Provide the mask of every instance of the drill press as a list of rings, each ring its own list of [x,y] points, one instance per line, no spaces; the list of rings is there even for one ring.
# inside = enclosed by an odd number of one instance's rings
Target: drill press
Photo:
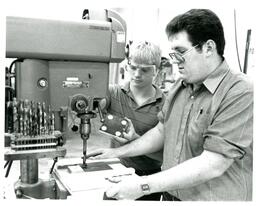
[[[32,184],[27,176],[22,179],[30,185],[23,184],[20,190],[22,194],[36,198],[45,198],[50,195],[40,193],[48,193],[49,189],[37,188],[29,189],[36,181],[37,177],[37,160],[40,158],[65,156],[66,151],[59,143],[60,137],[53,134],[46,134],[45,125],[44,119],[47,119],[44,112],[50,105],[50,111],[49,120],[51,124],[48,131],[55,130],[60,131],[64,143],[66,139],[72,139],[68,132],[68,121],[69,101],[72,97],[72,110],[76,112],[81,121],[80,126],[80,131],[83,142],[83,165],[86,166],[86,155],[87,143],[91,130],[91,125],[90,120],[96,116],[97,104],[98,100],[105,97],[108,88],[110,63],[120,63],[125,57],[126,25],[124,20],[115,12],[106,9],[101,11],[95,11],[87,10],[84,20],[75,22],[44,19],[39,19],[7,16],[6,21],[6,58],[16,58],[11,65],[6,76],[12,78],[8,87],[15,91],[6,99],[6,105],[16,99],[13,104],[16,104],[15,101],[22,102],[19,107],[13,107],[13,110],[19,110],[12,115],[8,111],[6,114],[8,125],[6,125],[6,132],[11,134],[6,136],[15,137],[13,147],[10,152],[5,153],[6,166],[8,172],[13,160],[20,160],[25,167],[21,167],[21,172],[32,170],[29,174],[34,174],[35,179],[31,178]],[[38,112],[33,116],[34,104],[28,106],[27,101],[39,102],[36,106]],[[12,123],[19,131],[10,130]],[[33,134],[37,130],[36,137],[32,140]],[[37,119],[37,124],[34,124],[33,118]],[[54,144],[56,148],[47,148]],[[15,120],[19,117],[19,123]],[[53,195],[51,198],[59,198]],[[26,150],[20,151],[21,147]],[[26,103],[21,101],[27,99]],[[9,120],[13,118],[15,121]]]

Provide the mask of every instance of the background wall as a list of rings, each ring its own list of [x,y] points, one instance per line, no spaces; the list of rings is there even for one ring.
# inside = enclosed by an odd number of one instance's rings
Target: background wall
[[[244,61],[246,37],[248,28],[252,30],[249,54],[248,71],[248,75],[255,76],[255,64],[256,60],[255,56],[256,34],[256,23],[252,21],[256,18],[256,14],[253,10],[252,5],[245,0],[243,2],[239,3],[232,2],[232,5],[224,5],[218,1],[212,3],[208,3],[197,1],[183,3],[171,0],[162,2],[161,0],[152,5],[139,4],[139,3],[119,4],[118,5],[104,2],[94,5],[87,3],[89,1],[60,1],[51,1],[47,4],[48,1],[27,1],[9,0],[5,6],[3,12],[4,16],[19,16],[36,18],[53,19],[72,21],[81,21],[82,13],[85,8],[100,9],[108,8],[115,10],[120,13],[127,23],[127,40],[145,40],[152,41],[160,45],[163,51],[163,56],[168,57],[169,45],[164,31],[167,23],[175,16],[192,8],[208,8],[213,10],[219,17],[223,23],[226,40],[226,44],[225,57],[234,70],[239,70],[235,38],[234,9],[236,13],[237,39],[239,56],[241,65],[243,67]],[[7,66],[11,60],[5,59],[5,66]],[[112,81],[116,81],[117,77],[115,76],[111,76]],[[4,24],[6,23],[2,20]]]
[[[238,62],[236,46],[235,35],[235,23],[234,12],[236,16],[237,41],[238,45],[238,49],[241,66],[243,68],[245,52],[245,47],[247,31],[248,29],[252,30],[250,47],[249,54],[248,70],[248,74],[253,77],[255,68],[255,61],[253,63],[253,56],[255,60],[256,26],[256,25],[254,20],[256,16],[254,12],[250,12],[250,9],[241,7],[242,8],[227,7],[229,8],[213,7],[203,7],[208,8],[213,10],[217,14],[221,20],[223,24],[226,40],[226,45],[225,56],[227,60],[234,70],[239,70],[239,66]],[[163,56],[168,57],[168,53],[170,49],[165,33],[165,27],[170,20],[175,16],[192,8],[202,8],[200,7],[195,7],[185,8],[177,6],[172,7],[174,8],[156,8],[152,9],[130,8],[124,8],[116,9],[126,20],[128,29],[127,34],[127,39],[140,40],[147,40],[152,41],[160,45],[163,51]]]

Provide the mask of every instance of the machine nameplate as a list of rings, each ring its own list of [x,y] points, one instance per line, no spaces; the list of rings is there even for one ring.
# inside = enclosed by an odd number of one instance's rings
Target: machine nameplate
[[[89,88],[89,81],[63,81],[63,85],[62,83],[63,88]]]
[[[90,29],[101,30],[106,30],[107,31],[111,29],[108,27],[102,26],[90,25],[89,27]]]

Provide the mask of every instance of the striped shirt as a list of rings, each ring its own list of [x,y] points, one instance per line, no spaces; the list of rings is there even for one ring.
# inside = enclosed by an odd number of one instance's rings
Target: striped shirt
[[[158,117],[157,116],[162,107],[164,103],[165,97],[161,90],[154,86],[156,90],[155,96],[151,98],[142,105],[138,106],[138,105],[134,99],[132,92],[130,91],[129,82],[123,86],[115,85],[111,85],[107,97],[107,109],[108,113],[122,117],[128,117],[132,122],[134,127],[137,134],[142,135],[152,128],[157,125],[158,121]],[[150,158],[145,155],[140,156],[125,158],[121,158],[121,162],[128,167],[132,167],[140,171],[148,171],[158,169],[161,167],[162,162],[155,160]],[[114,147],[119,147],[121,144],[113,140],[112,145]]]
[[[214,200],[252,200],[252,159],[253,125],[253,87],[244,74],[231,71],[225,60],[213,73],[211,73],[198,90],[193,91],[190,85],[178,80],[175,86],[169,93],[162,111],[159,114],[159,119],[164,125],[164,131],[165,137],[162,170],[166,170],[194,157],[198,156],[205,150],[221,154],[228,158],[234,159],[234,163],[229,167],[223,175],[191,188],[169,191],[169,193],[182,200],[205,200],[209,201]]]

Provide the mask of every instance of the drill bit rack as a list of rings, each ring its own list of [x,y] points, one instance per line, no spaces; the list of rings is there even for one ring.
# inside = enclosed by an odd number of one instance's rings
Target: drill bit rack
[[[11,115],[12,119],[12,125],[8,128],[11,128],[11,135],[10,146],[9,150],[5,154],[5,159],[8,160],[35,159],[49,157],[53,157],[64,156],[66,152],[66,149],[62,148],[63,144],[63,140],[62,136],[60,132],[55,131],[54,122],[54,114],[50,106],[46,110],[46,106],[44,102],[43,103],[26,100],[22,101],[23,100],[18,101],[14,97],[12,102],[8,102],[8,110]]]
[[[56,148],[60,143],[58,142],[60,142],[58,137],[48,135],[44,135],[42,136],[35,137],[31,138],[30,136],[25,136],[16,138],[11,144],[11,149],[15,150],[16,151],[32,150],[35,149],[43,149]]]
[[[41,199],[44,198],[55,198],[55,194],[49,191],[54,191],[55,183],[52,179],[44,181],[38,178],[38,159],[43,158],[53,158],[54,162],[50,171],[51,174],[58,157],[64,157],[66,153],[66,149],[62,147],[63,145],[62,133],[55,131],[54,122],[54,114],[50,106],[46,109],[45,103],[37,103],[29,100],[19,101],[15,98],[12,99],[14,100],[7,103],[8,114],[12,118],[7,122],[11,122],[12,124],[8,126],[10,133],[8,134],[10,138],[10,143],[7,147],[5,154],[5,156],[7,171],[5,177],[8,177],[13,160],[20,160],[20,176],[14,187],[15,193],[18,198],[24,198],[28,197]]]

